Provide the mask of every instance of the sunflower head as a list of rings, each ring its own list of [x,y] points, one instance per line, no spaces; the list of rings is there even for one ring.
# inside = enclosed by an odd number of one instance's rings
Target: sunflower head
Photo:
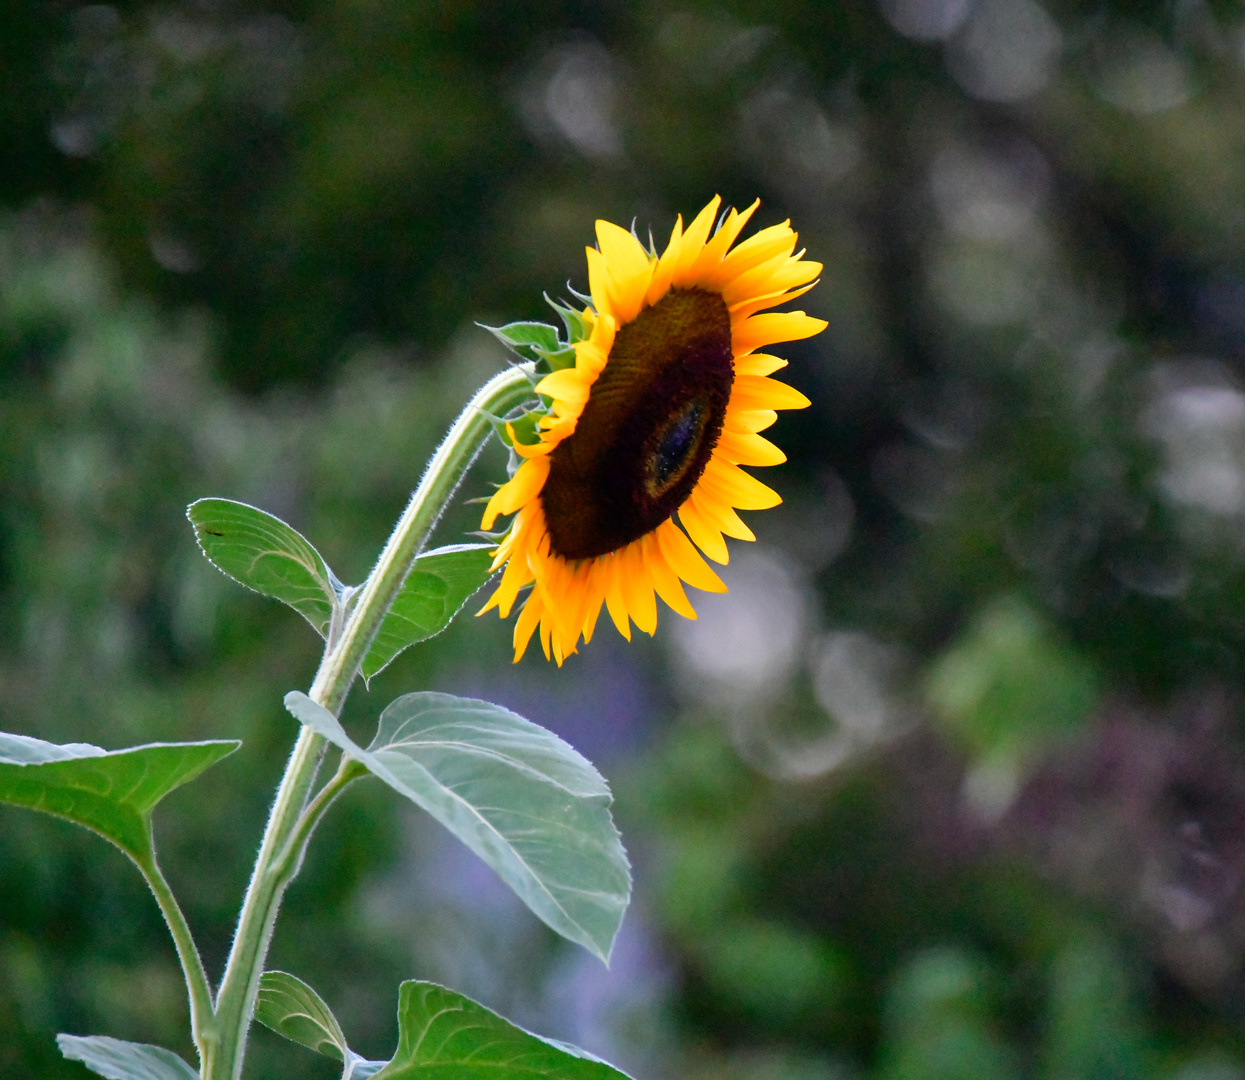
[[[685,617],[696,618],[682,583],[704,590],[726,591],[700,553],[724,565],[728,557],[724,536],[750,540],[755,537],[735,512],[777,506],[780,496],[739,468],[780,464],[786,455],[758,433],[774,423],[778,409],[807,407],[803,393],[768,377],[787,362],[756,350],[773,344],[813,336],[827,324],[801,312],[763,313],[811,289],[822,267],[795,251],[796,235],[785,221],[734,244],[757,204],[742,212],[730,210],[711,233],[721,200],[715,197],[685,230],[680,216],[663,253],[645,249],[633,234],[607,221],[596,222],[598,247],[587,249],[591,302],[581,311],[559,307],[571,341],[524,344],[550,371],[535,385],[543,405],[506,436],[522,464],[488,502],[482,526],[490,530],[499,515],[514,515],[495,553],[494,569],[506,568],[486,607],[507,618],[523,590],[530,586],[514,629],[515,660],[520,659],[537,627],[546,657],[561,661],[590,639],[603,605],[623,637],[630,638],[631,622],[651,635],[657,622],[656,596]]]

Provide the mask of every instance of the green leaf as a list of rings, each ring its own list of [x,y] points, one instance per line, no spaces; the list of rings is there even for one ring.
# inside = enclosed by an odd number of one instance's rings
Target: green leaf
[[[329,712],[298,691],[284,698],[288,711],[436,818],[490,865],[530,908],[554,930],[606,960],[630,898],[630,868],[609,811],[611,797],[605,780],[587,760],[554,734],[496,704],[437,693],[413,693],[398,698],[383,711],[375,739],[366,750],[356,746]]]
[[[140,862],[151,853],[150,814],[163,797],[233,751],[241,744],[234,740],[191,743],[153,744],[112,752],[87,744],[74,743],[58,745],[27,737],[0,733],[0,802],[48,812],[75,822],[106,837]]]
[[[81,1062],[93,1072],[110,1080],[198,1080],[200,1074],[176,1054],[158,1046],[128,1042],[104,1036],[82,1037],[59,1033],[56,1040],[64,1058]]]
[[[268,971],[261,976],[255,1016],[258,1021],[284,1037],[323,1055],[345,1063],[344,1080],[362,1080],[380,1070],[387,1063],[367,1061],[349,1048],[339,1024],[327,1005],[312,988],[294,976],[281,971]]]
[[[294,976],[280,971],[267,971],[261,976],[254,1018],[279,1034],[316,1052],[343,1062],[349,1057],[350,1051],[340,1026],[327,1005],[312,988]]]
[[[205,498],[188,506],[187,515],[194,527],[198,542],[206,557],[221,571],[236,581],[262,594],[282,601],[302,614],[321,635],[325,637],[334,608],[345,591],[315,548],[295,530],[279,519],[247,504],[219,498]]]
[[[380,1080],[537,1080],[626,1080],[626,1074],[578,1048],[531,1034],[468,998],[432,983],[409,981],[400,985],[398,1048],[391,1062],[375,1076]]]
[[[382,671],[404,648],[435,635],[445,629],[473,593],[485,583],[490,575],[493,545],[475,544],[441,547],[418,557],[372,643],[360,669],[366,681]]]

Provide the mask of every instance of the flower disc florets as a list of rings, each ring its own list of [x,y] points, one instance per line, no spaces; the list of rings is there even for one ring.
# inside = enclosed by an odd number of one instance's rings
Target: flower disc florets
[[[733,379],[729,313],[719,295],[697,290],[673,290],[617,332],[607,364],[595,382],[574,431],[551,452],[549,473],[540,495],[553,555],[572,560],[608,555],[652,531],[684,503],[699,480],[721,433]]]

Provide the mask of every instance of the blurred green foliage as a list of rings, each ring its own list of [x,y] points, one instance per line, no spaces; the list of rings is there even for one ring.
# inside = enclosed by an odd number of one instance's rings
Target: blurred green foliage
[[[1245,21],[1236,5],[1195,0],[774,0],[683,4],[395,0],[190,0],[105,4],[20,0],[5,10],[0,111],[0,728],[114,748],[157,739],[242,738],[245,748],[162,806],[156,838],[213,973],[218,975],[272,787],[295,733],[280,696],[310,682],[318,643],[302,621],[231,584],[197,554],[184,506],[210,494],[247,501],[294,523],[345,580],[360,581],[447,423],[505,354],[476,324],[549,317],[540,295],[587,285],[582,253],[597,216],[664,233],[718,192],[737,206],[762,196],[759,225],[790,217],[825,275],[802,304],[831,323],[823,336],[788,347],[789,379],[815,401],[774,428],[791,462],[771,475],[785,506],[751,518],[761,542],[733,549],[727,597],[697,598],[698,623],[663,616],[656,641],[623,646],[607,628],[560,672],[531,657],[511,668],[506,624],[467,618],[401,657],[350,703],[344,722],[361,739],[392,695],[423,688],[487,695],[564,734],[612,776],[640,893],[609,972],[559,946],[478,867],[378,789],[361,785],[334,809],[289,900],[271,960],[320,990],[361,1054],[389,1055],[400,979],[437,979],[542,1032],[582,1044],[645,1077],[1240,1080],[1245,1074],[1245,767],[1239,723],[1245,686]],[[55,1052],[54,1032],[104,1033],[189,1051],[180,979],[155,906],[118,853],[60,823],[6,809],[0,816],[0,1076],[83,1076]],[[250,1075],[328,1077],[331,1069],[258,1032]],[[493,447],[463,489],[476,498],[505,473]],[[457,543],[478,524],[478,507],[450,513],[436,542]]]

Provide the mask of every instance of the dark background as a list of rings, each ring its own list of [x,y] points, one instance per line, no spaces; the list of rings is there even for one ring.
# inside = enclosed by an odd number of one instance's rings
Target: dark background
[[[343,580],[361,580],[445,426],[505,356],[477,324],[543,316],[542,293],[587,286],[583,249],[599,216],[664,237],[716,193],[740,207],[761,196],[758,226],[790,217],[825,276],[801,305],[831,324],[821,337],[779,349],[814,406],[773,429],[791,462],[764,475],[787,502],[750,518],[761,541],[733,546],[727,597],[699,598],[696,624],[665,612],[655,640],[625,645],[609,626],[560,671],[533,654],[511,666],[508,623],[466,617],[355,693],[346,720],[361,739],[393,695],[422,687],[492,697],[559,731],[603,767],[636,868],[637,895],[609,970],[549,934],[480,863],[377,785],[352,788],[328,820],[288,901],[271,960],[317,986],[363,1054],[390,1055],[398,980],[436,978],[545,1033],[579,1042],[648,1080],[1245,1079],[1245,666],[1245,16],[1237,4],[1188,0],[787,0],[689,4],[336,0],[89,5],[9,1],[0,24],[0,727],[113,748],[154,740],[242,737],[244,750],[168,800],[157,823],[160,849],[214,974],[219,973],[270,795],[296,731],[280,697],[311,680],[318,642],[300,618],[229,583],[197,554],[183,507],[205,494],[244,499],[289,519],[318,545]],[[57,1030],[157,1042],[190,1056],[181,979],[154,904],[126,860],[96,837],[49,818],[0,809],[0,1077],[84,1077],[55,1052]],[[249,1076],[331,1077],[332,1064],[259,1031]],[[496,450],[468,478],[468,497],[505,475]],[[472,506],[451,513],[438,540],[454,543],[479,520]]]

